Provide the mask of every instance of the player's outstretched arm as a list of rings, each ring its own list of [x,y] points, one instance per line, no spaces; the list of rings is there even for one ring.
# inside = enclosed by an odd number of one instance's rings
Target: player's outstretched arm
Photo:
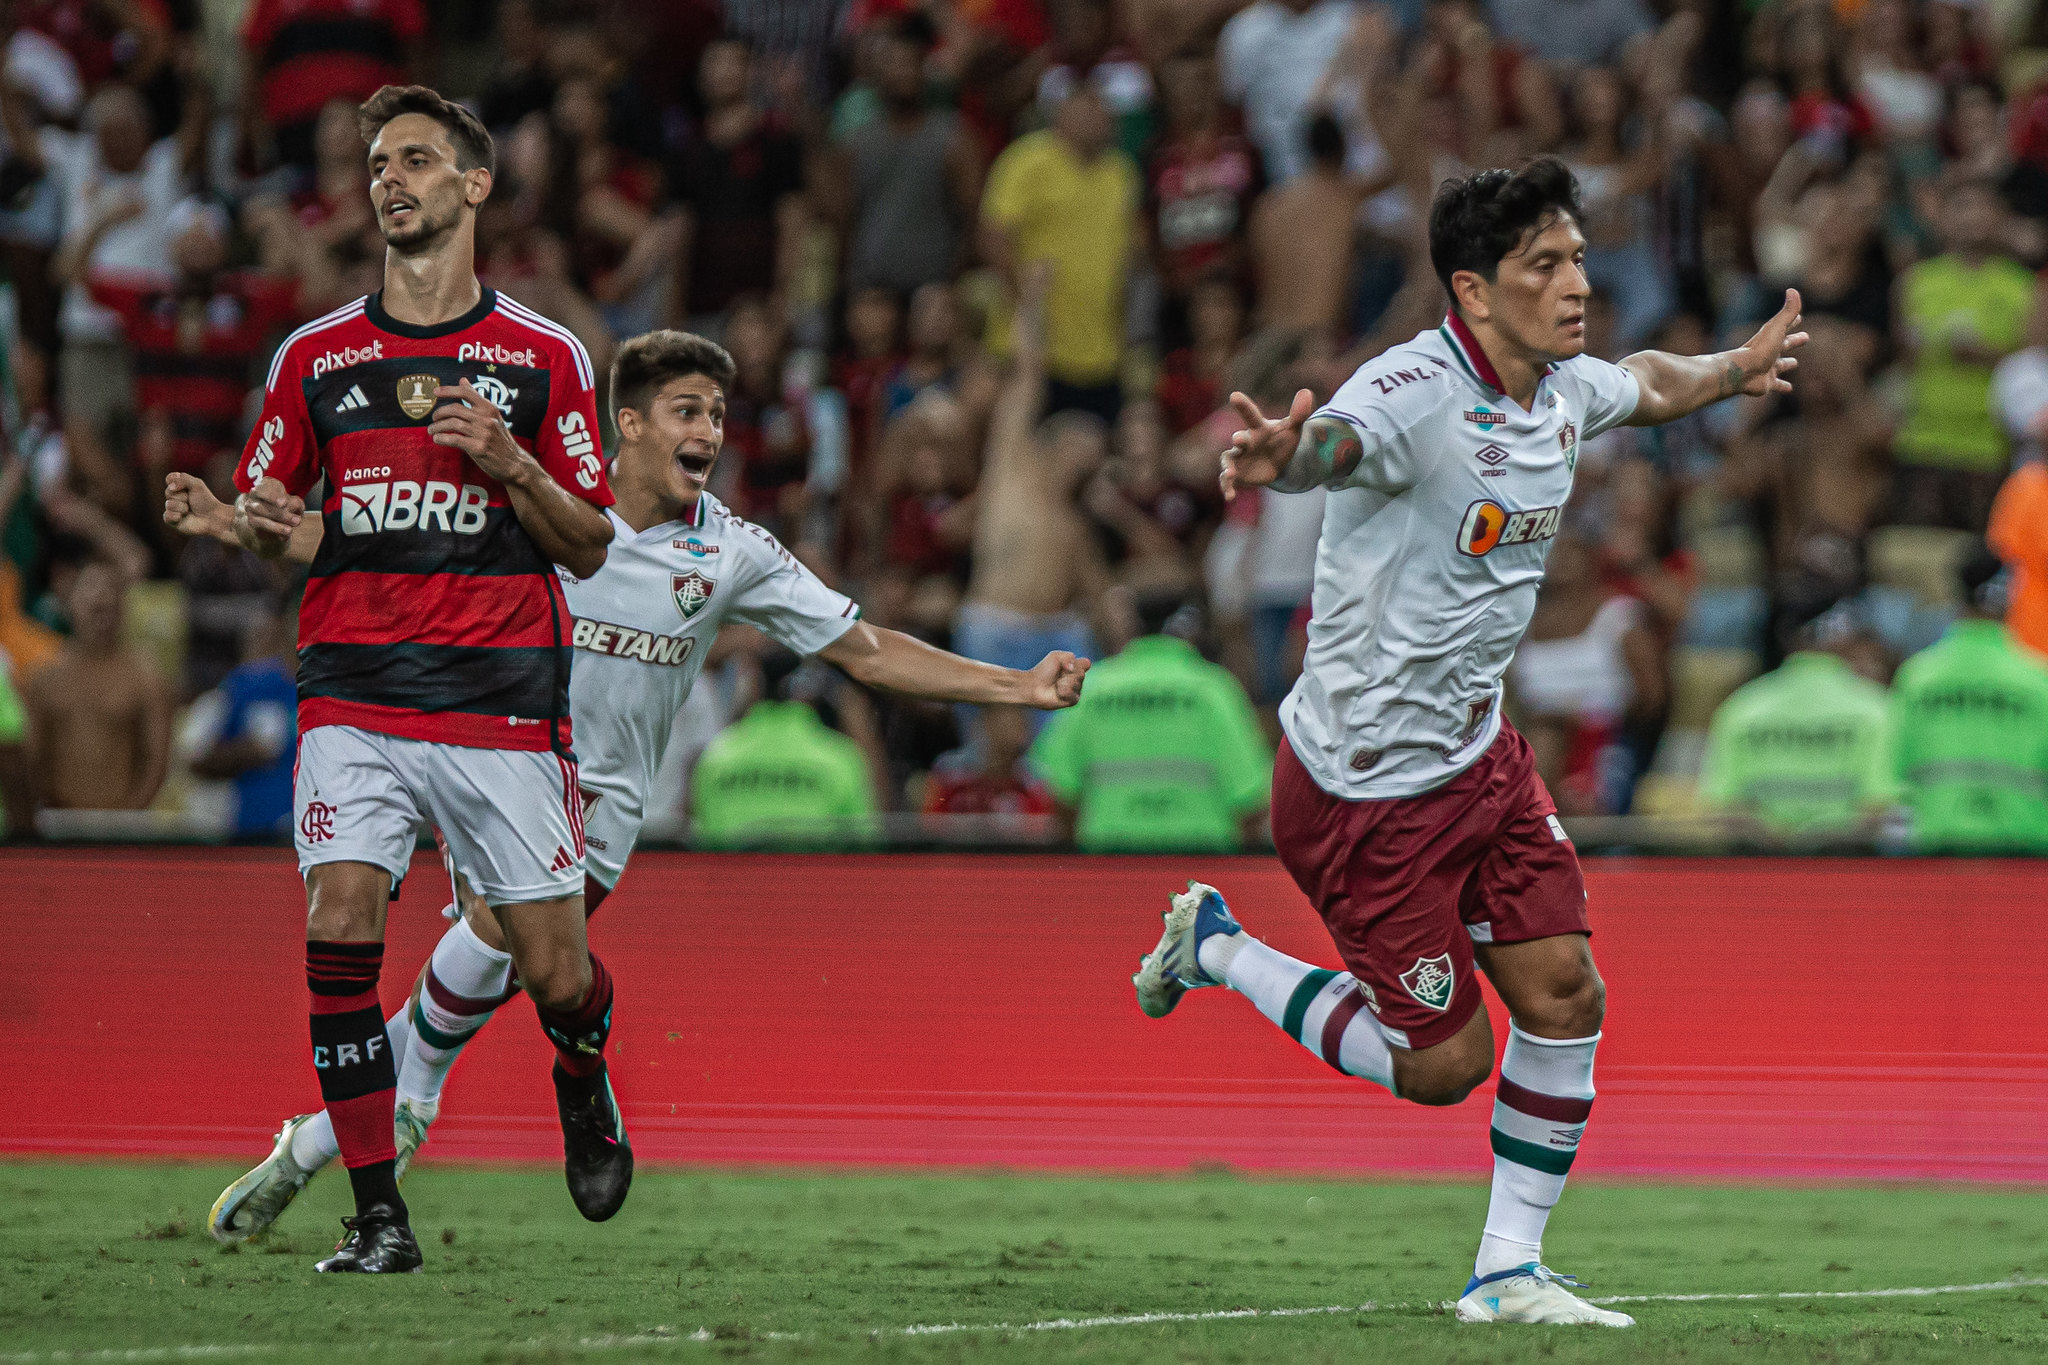
[[[1234,434],[1231,446],[1222,454],[1220,483],[1226,500],[1234,500],[1239,487],[1270,487],[1279,492],[1303,492],[1351,474],[1364,454],[1358,432],[1348,422],[1332,417],[1312,417],[1317,401],[1313,392],[1304,388],[1296,394],[1286,416],[1268,420],[1249,396],[1234,392],[1229,401],[1246,426]]]
[[[174,471],[167,474],[163,518],[165,523],[182,534],[191,537],[208,537],[232,547],[242,546],[235,529],[235,508],[219,501],[205,483],[194,475]],[[300,563],[311,564],[323,536],[325,523],[319,517],[304,517],[292,531],[282,557]]]
[[[603,566],[613,531],[604,511],[563,488],[534,457],[517,445],[497,408],[465,381],[453,386],[443,385],[436,388],[436,401],[448,400],[436,411],[428,429],[435,444],[460,449],[481,470],[506,488],[518,521],[545,556],[580,579],[592,576]]]
[[[1047,710],[1061,709],[1077,703],[1090,661],[1060,650],[1051,653],[1030,671],[1013,670],[971,660],[937,648],[902,633],[857,621],[853,627],[817,656],[837,666],[860,683],[886,691],[940,701],[990,705],[1021,705]]]
[[[1626,425],[1653,426],[1672,421],[1717,401],[1740,394],[1759,396],[1792,390],[1787,376],[1799,363],[1790,353],[1807,343],[1807,333],[1795,330],[1802,318],[1799,292],[1788,288],[1783,308],[1740,349],[1708,355],[1688,357],[1646,350],[1620,361],[1638,380],[1639,400]]]

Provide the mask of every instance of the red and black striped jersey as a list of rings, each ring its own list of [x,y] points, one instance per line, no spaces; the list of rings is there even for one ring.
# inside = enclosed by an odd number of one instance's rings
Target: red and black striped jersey
[[[450,322],[426,328],[393,320],[372,294],[310,323],[285,340],[270,368],[263,412],[235,473],[243,492],[267,475],[302,497],[324,476],[323,534],[299,613],[299,729],[339,724],[415,739],[484,748],[569,751],[568,685],[573,624],[552,566],[519,523],[505,489],[456,449],[434,444],[428,432],[437,386],[465,380],[500,409],[515,440],[566,490],[601,508],[613,502],[598,441],[594,375],[587,352],[567,330],[487,288],[475,308]]]

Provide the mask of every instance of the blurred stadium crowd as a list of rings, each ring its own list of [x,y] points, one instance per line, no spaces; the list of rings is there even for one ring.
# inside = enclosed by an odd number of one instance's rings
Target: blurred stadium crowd
[[[1512,710],[1568,816],[1683,816],[1732,805],[1765,830],[1864,831],[1904,792],[1894,672],[1967,610],[2048,648],[2048,314],[2035,275],[2048,259],[2048,7],[2031,0],[175,0],[171,0],[7,0],[0,245],[6,267],[0,760],[12,829],[41,807],[45,833],[280,830],[290,818],[292,585],[254,557],[169,533],[157,518],[166,470],[199,472],[224,496],[271,348],[294,323],[378,287],[382,258],[352,108],[383,82],[420,80],[471,102],[498,137],[499,178],[479,222],[479,273],[580,336],[602,370],[616,341],[656,325],[711,334],[739,363],[716,492],[862,603],[866,616],[991,661],[1027,666],[1051,647],[1103,657],[1082,710],[1053,724],[901,703],[729,631],[688,710],[649,832],[744,840],[749,802],[881,828],[909,813],[959,814],[976,837],[1057,837],[1078,805],[1083,844],[1226,845],[1260,835],[1273,715],[1301,656],[1320,496],[1220,498],[1214,478],[1233,388],[1276,408],[1300,385],[1326,395],[1363,360],[1441,317],[1422,230],[1433,185],[1464,170],[1555,152],[1583,185],[1593,353],[1735,345],[1796,285],[1813,335],[1792,398],[1728,402],[1663,430],[1618,430],[1587,446],[1540,606],[1510,680]],[[1005,384],[1039,385],[1049,421],[1028,436],[990,426]],[[1023,289],[1043,290],[1044,354],[1013,355],[1012,312]],[[2048,803],[2048,760],[2011,780]],[[1985,533],[2018,575],[1980,568]],[[2048,732],[2048,709],[1998,722]]]

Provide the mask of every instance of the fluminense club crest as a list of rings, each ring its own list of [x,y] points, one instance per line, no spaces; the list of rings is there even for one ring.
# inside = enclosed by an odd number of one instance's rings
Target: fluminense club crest
[[[691,619],[700,612],[715,590],[715,582],[701,573],[694,570],[672,576],[674,600],[684,620]]]
[[[1447,1011],[1453,994],[1455,982],[1452,960],[1447,953],[1435,957],[1417,960],[1413,966],[1399,977],[1401,984],[1418,1003],[1438,1012]]]

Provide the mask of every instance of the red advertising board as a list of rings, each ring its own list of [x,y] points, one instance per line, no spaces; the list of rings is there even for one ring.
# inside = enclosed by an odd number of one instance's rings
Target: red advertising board
[[[643,854],[593,924],[593,941],[619,979],[613,1072],[642,1161],[984,1165],[1159,1170],[1208,1163],[1291,1171],[1476,1173],[1486,1168],[1489,1087],[1452,1110],[1419,1109],[1328,1070],[1224,990],[1197,993],[1163,1022],[1139,1014],[1127,978],[1155,939],[1167,892],[1194,875],[1222,886],[1249,928],[1285,950],[1328,964],[1335,958],[1311,910],[1272,860]],[[2031,863],[1649,860],[1588,863],[1596,952],[1611,993],[1595,1114],[1577,1170],[1647,1175],[2048,1180],[2048,867]],[[318,1106],[306,1041],[302,892],[287,852],[263,850],[19,850],[0,853],[7,935],[0,961],[0,1049],[11,1065],[0,1099],[0,1152],[259,1155],[280,1118]],[[509,1004],[459,1063],[428,1153],[436,1158],[558,1160],[546,1043],[523,999]],[[442,927],[445,876],[424,857],[393,912],[383,998],[395,1008]]]

